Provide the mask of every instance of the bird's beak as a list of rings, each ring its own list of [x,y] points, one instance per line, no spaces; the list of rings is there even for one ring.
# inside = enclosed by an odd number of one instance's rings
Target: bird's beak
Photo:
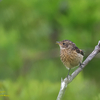
[[[59,41],[55,41],[57,42],[55,43],[59,45],[61,43]]]

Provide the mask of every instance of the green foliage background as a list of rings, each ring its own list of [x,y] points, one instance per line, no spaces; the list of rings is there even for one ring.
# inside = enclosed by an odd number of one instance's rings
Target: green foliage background
[[[0,100],[56,100],[60,87],[61,77],[64,78],[66,77],[68,71],[60,61],[59,52],[59,47],[54,42],[59,41],[66,39],[70,40],[76,43],[77,46],[85,51],[85,55],[84,59],[89,55],[97,44],[100,39],[100,0],[6,0],[2,0],[0,3]],[[69,84],[65,94],[63,100],[99,100],[100,98],[100,70],[99,65],[100,67],[100,54],[97,55],[86,67],[73,81],[73,82]],[[74,70],[76,69],[72,69],[71,74]]]

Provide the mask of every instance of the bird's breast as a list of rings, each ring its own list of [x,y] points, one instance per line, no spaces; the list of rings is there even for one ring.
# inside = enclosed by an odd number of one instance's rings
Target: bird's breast
[[[71,68],[75,67],[79,65],[79,63],[82,63],[83,57],[84,56],[78,53],[74,50],[70,50],[64,49],[60,51],[60,54],[61,60],[63,63],[67,68]]]

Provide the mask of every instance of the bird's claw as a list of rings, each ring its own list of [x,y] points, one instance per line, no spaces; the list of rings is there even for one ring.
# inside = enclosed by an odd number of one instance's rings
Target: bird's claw
[[[82,65],[83,65],[85,64],[81,63],[80,62],[79,67],[83,69]]]

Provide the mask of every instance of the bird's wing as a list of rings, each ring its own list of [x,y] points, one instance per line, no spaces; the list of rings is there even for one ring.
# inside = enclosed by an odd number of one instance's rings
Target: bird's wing
[[[73,46],[73,50],[76,50],[77,53],[79,53],[84,56],[84,52],[75,45]]]

